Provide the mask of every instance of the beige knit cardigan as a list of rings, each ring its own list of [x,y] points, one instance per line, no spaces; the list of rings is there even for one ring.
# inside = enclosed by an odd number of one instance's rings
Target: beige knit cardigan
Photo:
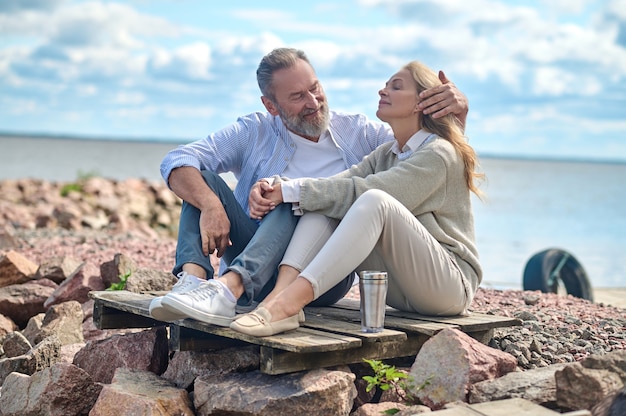
[[[411,211],[437,241],[451,254],[461,270],[465,278],[470,297],[474,295],[482,279],[482,272],[475,243],[474,223],[469,189],[466,184],[463,161],[450,142],[439,137],[428,142],[403,161],[391,149],[393,142],[383,144],[366,157],[357,165],[329,178],[307,179],[302,182],[299,206],[304,211],[314,211],[340,220],[359,196],[369,189],[383,190],[395,198]]]

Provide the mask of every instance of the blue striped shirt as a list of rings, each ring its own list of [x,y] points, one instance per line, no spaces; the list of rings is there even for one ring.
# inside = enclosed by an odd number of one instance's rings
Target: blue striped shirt
[[[217,132],[211,134],[206,138],[184,145],[179,146],[168,153],[163,160],[160,168],[162,176],[167,184],[170,173],[173,169],[184,166],[190,166],[202,170],[209,170],[219,174],[228,172],[232,172],[238,181],[233,194],[244,210],[248,213],[248,194],[254,183],[260,179],[282,174],[295,152],[296,146],[280,118],[266,113],[256,112],[239,118],[236,122]],[[393,139],[393,134],[387,125],[367,119],[364,115],[339,113],[331,111],[329,127],[334,141],[341,153],[347,168],[355,164],[381,144]],[[317,176],[312,172],[311,177]]]

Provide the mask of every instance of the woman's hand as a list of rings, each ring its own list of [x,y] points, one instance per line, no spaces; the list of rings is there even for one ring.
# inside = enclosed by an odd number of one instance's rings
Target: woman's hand
[[[254,184],[250,192],[248,201],[249,205],[250,215],[251,219],[261,219],[270,211],[275,207],[274,202],[266,197],[266,193],[271,192],[273,188],[266,180],[260,180]]]
[[[249,195],[249,201],[250,217],[254,219],[261,219],[277,206],[279,204],[283,202],[280,182],[272,186],[267,181],[261,180],[254,184]]]
[[[265,192],[263,196],[267,199],[271,201],[272,205],[272,210],[279,204],[283,203],[283,197],[282,192],[281,183],[276,183]]]

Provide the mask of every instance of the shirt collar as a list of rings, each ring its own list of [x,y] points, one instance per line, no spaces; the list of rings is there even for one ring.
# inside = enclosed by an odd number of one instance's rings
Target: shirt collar
[[[391,146],[390,151],[396,154],[401,159],[405,158],[409,156],[423,145],[433,134],[422,129],[421,129],[413,135],[407,142],[402,149],[400,149],[397,141],[394,141],[393,145]]]

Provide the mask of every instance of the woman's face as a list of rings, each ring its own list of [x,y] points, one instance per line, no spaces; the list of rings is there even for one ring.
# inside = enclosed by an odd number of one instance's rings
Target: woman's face
[[[392,76],[386,83],[384,88],[379,91],[380,98],[376,116],[383,121],[389,122],[395,119],[411,118],[415,118],[418,112],[417,105],[419,103],[415,82],[407,69],[403,69]]]

